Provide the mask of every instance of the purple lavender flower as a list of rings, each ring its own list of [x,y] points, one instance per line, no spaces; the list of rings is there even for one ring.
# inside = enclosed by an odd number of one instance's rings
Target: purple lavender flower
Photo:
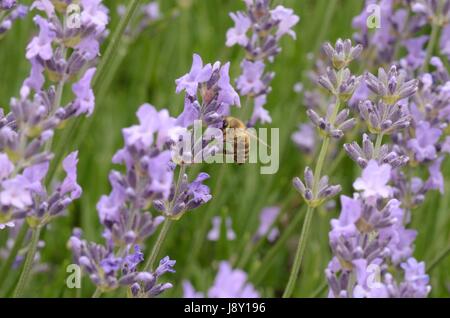
[[[359,112],[361,117],[367,124],[370,132],[376,134],[391,134],[399,130],[409,127],[411,119],[408,109],[403,104],[388,105],[381,101],[375,104],[368,100],[359,104]]]
[[[414,159],[420,162],[437,159],[436,145],[442,134],[441,130],[437,128],[430,127],[430,122],[422,121],[416,124],[416,135],[414,139],[409,140],[407,144],[409,149],[414,153]]]
[[[176,80],[177,87],[176,92],[179,93],[183,90],[187,90],[185,91],[191,96],[196,96],[199,84],[207,82],[211,78],[212,72],[212,68],[211,64],[206,64],[208,65],[203,66],[203,62],[201,58],[198,54],[193,54],[193,63],[190,72]]]
[[[387,198],[391,196],[392,190],[388,183],[391,177],[391,166],[387,164],[379,165],[375,160],[371,160],[363,171],[362,176],[355,181],[353,185],[356,190],[362,191],[362,195],[367,199],[372,200],[378,197]]]
[[[282,36],[286,34],[290,35],[294,39],[296,39],[296,33],[291,29],[299,22],[300,18],[294,14],[294,10],[286,8],[280,5],[279,5],[270,12],[272,19],[279,22],[278,29],[276,32],[276,36],[279,40]]]
[[[85,73],[79,82],[75,83],[72,88],[73,91],[76,97],[73,107],[76,109],[76,114],[77,116],[85,112],[89,117],[91,115],[94,109],[95,103],[95,97],[93,91],[91,87],[91,82],[94,75],[96,71],[96,68],[89,68]]]
[[[235,13],[230,13],[230,16],[235,23],[235,27],[231,28],[227,31],[227,37],[226,46],[232,46],[237,44],[243,47],[247,46],[249,40],[246,34],[251,26],[251,22],[250,18],[241,12]]]
[[[353,60],[358,59],[361,54],[363,49],[362,45],[356,45],[354,48],[350,39],[343,40],[339,38],[336,42],[334,48],[329,42],[322,46],[322,51],[324,52],[335,69],[339,70],[348,66]]]
[[[208,64],[205,67],[199,55],[194,54],[192,67],[190,73],[183,76],[176,81],[177,87],[177,94],[186,89],[185,105],[183,113],[177,118],[177,124],[187,128],[196,120],[202,120],[205,125],[220,128],[222,128],[224,117],[229,115],[231,106],[240,106],[240,101],[239,96],[230,84],[229,69],[229,62],[223,65],[219,62],[214,63],[214,65]]]
[[[429,167],[429,177],[424,187],[428,190],[439,190],[442,195],[444,194],[444,186],[445,184],[443,175],[441,171],[441,166],[444,159],[444,157],[440,157],[434,161]]]
[[[388,105],[393,105],[399,101],[411,97],[416,93],[418,84],[417,80],[407,80],[407,73],[403,70],[397,71],[396,65],[392,65],[388,73],[383,68],[379,68],[378,73],[378,78],[370,73],[367,73],[366,78],[366,84],[370,90],[379,96]]]
[[[212,220],[212,227],[210,231],[208,232],[207,236],[208,240],[213,241],[219,241],[221,235],[222,223],[222,218],[220,217],[213,217]],[[233,229],[232,228],[232,219],[229,217],[225,219],[226,237],[227,240],[231,241],[236,239],[236,235]]]
[[[256,233],[254,239],[259,239],[264,237],[268,237],[267,238],[269,242],[274,242],[278,236],[279,232],[278,228],[272,226],[277,218],[280,212],[280,207],[274,206],[272,207],[267,207],[262,210],[259,217],[260,223]]]
[[[280,5],[273,9],[269,8],[269,1],[264,0],[246,1],[247,12],[243,12],[231,13],[230,15],[236,25],[227,31],[227,38],[226,45],[229,46],[239,45],[245,49],[247,54],[241,65],[242,71],[242,75],[238,77],[236,81],[237,87],[241,95],[253,97],[255,99],[253,113],[248,123],[252,126],[259,122],[263,123],[272,121],[267,109],[262,108],[266,102],[266,96],[271,90],[270,83],[275,75],[273,72],[264,73],[266,60],[272,62],[274,58],[281,50],[278,45],[281,38],[287,34],[295,39],[296,35],[292,28],[299,22],[299,17],[295,15],[293,10],[284,7]]]
[[[243,271],[239,269],[232,269],[231,265],[225,261],[219,263],[219,270],[216,276],[213,286],[208,290],[207,295],[208,298],[259,298],[260,296],[258,292],[254,288],[247,280],[247,274]],[[204,294],[196,292],[190,283],[185,281],[183,284],[184,290],[184,297],[187,298],[189,297],[202,298]]]
[[[247,60],[244,60],[241,65],[243,72],[241,76],[236,80],[236,85],[241,94],[246,95],[257,95],[262,92],[265,88],[265,84],[263,83],[262,78],[264,71],[265,66],[263,62],[259,61],[252,62]]]
[[[302,196],[308,205],[312,207],[317,207],[326,201],[335,196],[339,193],[342,189],[340,185],[329,185],[329,180],[327,176],[322,176],[318,183],[319,184],[315,184],[313,171],[307,166],[304,173],[304,183],[297,177],[293,179],[293,183],[294,187]]]
[[[298,130],[292,134],[291,138],[297,147],[303,152],[307,154],[311,154],[315,152],[316,146],[317,135],[315,134],[314,125],[308,123],[298,125]]]
[[[409,162],[409,158],[404,155],[400,155],[397,151],[397,147],[391,147],[387,144],[382,145],[377,154],[375,151],[375,147],[373,143],[367,134],[363,134],[362,147],[357,142],[353,142],[349,144],[344,144],[344,148],[348,155],[362,168],[366,168],[370,160],[376,160],[380,164],[389,164],[393,168],[401,167],[405,165]]]
[[[195,180],[189,183],[187,173],[182,176],[181,182],[177,185],[172,185],[170,195],[167,200],[155,200],[153,203],[155,207],[158,211],[162,212],[164,216],[175,220],[180,218],[187,212],[195,209],[207,203],[212,198],[209,187],[202,183],[209,178],[209,175],[205,173],[200,173]]]
[[[39,57],[44,60],[49,60],[53,55],[52,42],[56,35],[51,29],[51,26],[49,22],[40,16],[36,16],[33,21],[39,26],[40,30],[39,35],[32,40],[27,47],[26,58],[30,60],[36,57]]]

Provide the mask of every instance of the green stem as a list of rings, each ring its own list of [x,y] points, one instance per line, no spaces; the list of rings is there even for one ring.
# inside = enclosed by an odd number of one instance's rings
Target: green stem
[[[100,297],[102,294],[102,292],[100,288],[98,286],[94,293],[91,297],[92,298],[100,298]]]
[[[376,158],[377,158],[380,152],[381,147],[383,138],[384,137],[383,133],[379,133],[381,134],[377,134],[377,137],[374,151],[375,157]]]
[[[138,7],[142,0],[130,0],[125,15],[121,19],[118,26],[115,31],[107,48],[103,57],[98,65],[96,74],[93,80],[93,85],[96,90],[98,89],[98,85],[102,85],[102,78],[107,69],[108,65],[114,57],[117,52],[122,37],[131,19],[136,11]]]
[[[172,222],[170,219],[166,218],[163,224],[163,226],[161,230],[157,239],[157,241],[153,247],[152,251],[148,260],[146,264],[145,263],[144,271],[152,271],[154,268],[154,264],[156,260],[162,245],[167,235],[169,229]]]
[[[39,226],[32,230],[32,234],[31,241],[20,277],[15,289],[14,294],[14,298],[18,298],[22,296],[23,291],[29,279],[31,272],[34,259],[36,253],[40,235],[41,227]]]
[[[421,70],[422,74],[423,72],[427,72],[429,67],[429,63],[431,58],[437,41],[440,28],[439,24],[435,23],[432,23],[432,29],[430,39],[428,43],[426,54],[426,57],[422,66]]]
[[[310,230],[310,227],[314,211],[314,207],[309,206],[306,214],[298,244],[293,267],[285,290],[282,298],[289,298],[292,294],[300,269]],[[314,173],[313,196],[313,200],[319,199],[317,197],[319,189],[319,184],[324,163],[327,155],[330,142],[330,136],[325,136],[323,140],[316,167]],[[339,111],[340,105],[340,100],[337,98],[335,107],[332,115],[329,121],[333,124]]]
[[[302,230],[297,249],[293,267],[285,290],[283,294],[283,298],[287,298],[291,297],[298,275],[302,261],[306,245],[306,242],[309,234],[311,222],[314,210],[312,207],[308,207],[303,225]]]
[[[153,248],[149,258],[145,264],[144,271],[149,271],[153,270],[154,264],[158,255],[162,245],[166,237],[170,227],[172,220],[166,217],[156,242]],[[181,165],[179,171],[178,179],[175,187],[175,191],[173,199],[169,206],[169,211],[171,211],[179,192],[181,182],[185,174],[186,169],[186,165]]]
[[[321,296],[325,291],[328,285],[328,283],[327,282],[323,282],[312,295],[311,298],[316,298]]]
[[[448,256],[450,255],[450,245],[448,245],[446,249],[441,252],[433,261],[431,261],[427,268],[427,271],[430,272],[442,261]]]
[[[315,200],[319,189],[318,188],[324,163],[327,154],[330,141],[330,137],[325,135],[322,145],[316,167],[314,173],[314,174],[313,195]]]
[[[24,240],[28,229],[28,225],[24,222],[21,227],[16,237],[12,248],[0,271],[0,289],[9,273],[9,271],[19,251],[22,246]]]

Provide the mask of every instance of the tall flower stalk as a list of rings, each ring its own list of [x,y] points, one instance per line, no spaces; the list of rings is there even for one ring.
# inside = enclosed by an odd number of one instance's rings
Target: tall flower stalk
[[[306,214],[294,259],[293,265],[287,285],[283,294],[284,299],[292,295],[298,276],[302,262],[308,238],[313,215],[315,209],[329,199],[338,194],[341,190],[340,185],[330,186],[328,183],[328,176],[322,176],[323,165],[327,156],[331,138],[340,139],[344,134],[344,132],[354,127],[355,119],[348,119],[349,111],[346,109],[340,111],[341,106],[349,100],[358,84],[359,78],[353,76],[347,67],[351,61],[359,57],[362,50],[361,46],[352,47],[351,40],[338,40],[334,48],[328,43],[323,46],[323,50],[328,59],[329,65],[326,73],[319,78],[319,83],[332,94],[335,99],[334,104],[329,106],[326,117],[320,117],[317,112],[311,109],[307,111],[308,116],[314,125],[320,130],[323,135],[322,144],[314,172],[308,167],[305,169],[305,180],[304,184],[299,178],[294,178],[294,186],[301,194],[308,206]]]

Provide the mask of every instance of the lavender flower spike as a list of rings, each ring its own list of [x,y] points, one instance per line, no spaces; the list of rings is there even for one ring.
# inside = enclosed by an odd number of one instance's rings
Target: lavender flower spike
[[[294,178],[293,183],[295,188],[302,196],[309,206],[314,208],[319,206],[331,198],[338,194],[341,190],[341,185],[329,185],[327,176],[322,177],[317,185],[314,184],[314,176],[312,170],[306,166],[304,174],[304,184],[298,177]]]
[[[393,105],[399,101],[410,97],[414,95],[418,88],[418,81],[414,79],[408,81],[406,72],[403,70],[398,71],[394,64],[387,73],[383,68],[379,68],[378,73],[378,78],[370,73],[367,73],[365,80],[369,89],[376,94],[388,105]]]

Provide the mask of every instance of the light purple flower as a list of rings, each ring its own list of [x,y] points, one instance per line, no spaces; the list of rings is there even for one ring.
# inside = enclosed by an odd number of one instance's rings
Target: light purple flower
[[[235,13],[230,13],[230,17],[232,18],[235,23],[235,26],[227,31],[226,38],[227,36],[226,46],[230,47],[236,44],[245,47],[248,43],[248,38],[246,34],[249,29],[251,25],[251,21],[249,17],[240,12]]]
[[[60,190],[63,195],[70,192],[70,198],[73,200],[78,199],[81,195],[82,191],[81,187],[77,184],[77,166],[78,160],[77,156],[79,151],[74,151],[67,156],[63,161],[63,168],[66,173],[67,174],[60,187]]]
[[[220,77],[218,81],[219,92],[218,99],[217,98],[218,103],[223,103],[228,106],[235,105],[240,107],[240,100],[239,96],[230,83],[230,79],[229,72],[230,63],[228,62],[220,68],[219,73]]]
[[[279,21],[278,29],[276,33],[277,38],[279,38],[285,34],[289,35],[295,39],[297,34],[291,28],[298,23],[300,19],[297,15],[295,15],[293,10],[284,7],[279,5],[273,10],[271,10],[271,16],[274,20]]]
[[[434,161],[429,167],[429,177],[425,184],[426,189],[429,190],[435,190],[435,189],[439,190],[441,194],[444,194],[444,179],[443,175],[441,171],[441,165],[444,159],[444,157],[440,157]]]
[[[440,42],[440,49],[442,54],[447,56],[447,59],[450,60],[450,24],[446,26],[442,31]]]
[[[267,99],[267,95],[260,95],[254,99],[254,107],[251,119],[250,120],[250,125],[253,125],[260,120],[261,124],[267,123],[271,123],[272,119],[267,109],[264,108],[265,103],[266,105]]]
[[[39,92],[42,88],[45,82],[45,78],[43,74],[45,68],[44,67],[36,58],[32,58],[30,62],[31,62],[31,69],[29,77],[25,80],[22,86],[20,93],[22,99],[25,99],[29,94],[32,88],[35,92]]]
[[[122,130],[126,145],[129,146],[133,146],[140,150],[143,150],[148,148],[155,143],[155,145],[159,148],[163,146],[170,136],[170,131],[175,125],[175,119],[170,116],[167,110],[162,110],[158,112],[151,104],[144,104],[138,109],[137,114],[140,124],[129,127]],[[153,135],[158,132],[157,138]]]
[[[81,2],[83,9],[81,13],[81,22],[85,25],[94,25],[96,28],[96,32],[100,33],[104,31],[108,22],[108,11],[106,7],[102,4],[102,0],[81,0]]]
[[[330,223],[332,228],[329,234],[330,242],[337,242],[340,236],[348,236],[356,233],[357,230],[355,225],[357,221],[361,216],[362,208],[362,202],[358,199],[353,199],[349,197],[342,195],[340,199],[341,199],[341,212],[338,219],[332,219]]]
[[[197,96],[198,84],[204,83],[209,80],[212,74],[213,69],[211,64],[206,64],[208,65],[203,66],[203,62],[201,58],[198,54],[193,54],[193,63],[190,72],[176,80],[176,86],[177,84],[176,92],[179,93],[184,90],[191,96]]]
[[[35,0],[32,5],[31,4],[30,10],[32,10],[35,8],[46,13],[48,17],[52,17],[55,13],[55,8],[51,0]]]
[[[151,20],[152,21],[159,19],[161,16],[159,5],[159,4],[157,1],[153,1],[143,6],[142,11],[146,14],[147,18]]]
[[[267,236],[269,242],[273,242],[279,234],[279,230],[276,228],[272,228],[272,226],[276,220],[280,212],[280,207],[276,206],[267,207],[262,210],[259,217],[260,224],[256,233],[257,237],[262,237]]]
[[[49,162],[42,162],[44,163],[37,164],[26,168],[23,172],[23,176],[28,180],[29,184],[28,188],[33,192],[39,195],[43,195],[45,192],[45,188],[42,182],[44,179],[48,171],[49,167]]]
[[[262,77],[264,72],[265,64],[261,61],[252,62],[247,60],[243,60],[241,64],[242,71],[242,75],[236,80],[236,85],[241,94],[244,95],[254,94],[255,95],[259,93],[265,89],[265,85],[262,80]]]
[[[219,265],[219,270],[213,285],[208,292],[208,298],[259,298],[259,293],[254,289],[253,285],[247,282],[247,275],[243,270],[237,269],[233,270],[230,264],[226,261],[222,261]]]
[[[40,30],[39,35],[33,38],[27,47],[26,57],[29,61],[37,56],[44,60],[49,60],[53,55],[52,45],[52,41],[55,36],[55,32],[51,30],[51,24],[45,19],[38,15],[34,17],[34,22],[39,26]]]
[[[170,165],[172,156],[170,151],[164,151],[159,154],[155,157],[151,158],[148,163],[148,173],[151,177],[151,181],[147,189],[157,193],[161,193],[165,199],[169,196],[172,183],[173,179],[173,171]]]
[[[222,226],[222,218],[217,216],[212,218],[212,227],[210,231],[208,232],[207,236],[208,240],[213,241],[217,241],[221,238],[220,237]],[[232,228],[232,220],[229,216],[225,221],[226,235],[226,239],[230,241],[235,240],[236,236],[236,235]]]
[[[91,115],[94,109],[95,103],[95,97],[93,91],[91,87],[91,82],[96,71],[96,67],[88,69],[80,80],[72,86],[72,90],[76,97],[74,102],[74,106],[76,109],[76,114],[77,116],[86,112],[87,116]]]
[[[183,281],[183,297],[186,298],[204,298],[204,294],[200,292],[197,292],[189,281]]]
[[[4,180],[1,184],[2,188],[3,188],[0,194],[0,203],[5,206],[12,206],[18,209],[23,209],[28,206],[32,205],[32,199],[31,194],[29,190],[29,182],[23,175],[19,175],[11,179]]]
[[[14,165],[13,164],[9,159],[9,158],[6,154],[2,153],[0,153],[0,180],[7,179],[14,169]]]
[[[414,292],[414,297],[426,297],[431,290],[431,286],[429,286],[429,277],[426,273],[425,268],[425,262],[417,262],[417,260],[413,258],[409,258],[406,262],[401,264],[401,266],[405,273],[405,283],[416,292]]]
[[[316,142],[317,136],[316,131],[314,127],[311,123],[306,123],[304,124],[300,124],[297,131],[293,133],[291,139],[297,146],[302,151],[309,154],[313,153],[316,147]]]
[[[441,130],[437,128],[431,127],[430,123],[426,121],[420,121],[416,126],[416,131],[415,138],[409,140],[407,144],[408,148],[414,152],[415,158],[417,161],[422,162],[428,160],[432,160],[436,159],[437,155],[436,148],[435,146],[439,139],[442,134]]]
[[[0,9],[4,10],[8,10],[13,8],[16,4],[17,3],[16,0],[0,0]]]
[[[112,187],[112,191],[108,196],[104,195],[101,197],[96,207],[99,215],[100,221],[103,225],[108,224],[119,221],[119,212],[125,202],[126,198],[126,189],[114,178],[110,175],[110,182]]]
[[[2,230],[6,228],[11,228],[15,227],[15,223],[13,222],[9,222],[5,223],[1,223],[0,226],[0,230]]]
[[[374,160],[369,160],[367,167],[363,171],[361,177],[357,179],[353,184],[354,189],[362,192],[363,196],[366,198],[370,198],[375,199],[378,197],[387,198],[391,195],[392,191],[391,187],[387,185],[390,179],[391,170],[391,166],[387,164],[380,165]]]
[[[201,115],[200,105],[198,101],[197,100],[193,100],[187,95],[186,95],[184,103],[184,109],[177,119],[176,122],[177,125],[183,127],[187,127],[191,126],[194,122],[196,120],[200,119]]]
[[[403,44],[408,51],[408,55],[401,61],[404,67],[414,70],[422,66],[425,61],[426,53],[424,49],[423,50],[424,44],[428,42],[429,36],[421,36],[405,40]]]

